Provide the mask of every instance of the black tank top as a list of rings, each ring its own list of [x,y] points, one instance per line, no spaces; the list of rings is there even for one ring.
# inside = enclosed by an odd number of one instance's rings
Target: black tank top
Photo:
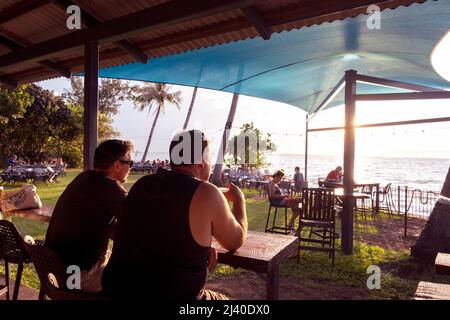
[[[116,298],[129,298],[130,290],[141,292],[146,297],[165,299],[194,299],[199,293],[205,284],[207,275],[207,261],[209,248],[201,246],[195,241],[191,233],[189,223],[189,209],[192,198],[197,188],[203,182],[192,176],[163,169],[159,169],[156,174],[142,178],[135,183],[124,202],[122,211],[114,231],[114,246],[111,259],[103,274],[103,287],[106,292]]]

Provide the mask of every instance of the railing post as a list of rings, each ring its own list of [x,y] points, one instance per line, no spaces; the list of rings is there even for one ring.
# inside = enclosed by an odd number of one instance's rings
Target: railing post
[[[405,186],[405,206],[404,223],[404,236],[406,239],[407,235],[407,223],[408,205],[408,200],[407,202],[408,194],[408,186]]]
[[[401,212],[400,206],[400,202],[401,200],[400,198],[401,188],[399,185],[397,188],[397,212],[399,216]]]

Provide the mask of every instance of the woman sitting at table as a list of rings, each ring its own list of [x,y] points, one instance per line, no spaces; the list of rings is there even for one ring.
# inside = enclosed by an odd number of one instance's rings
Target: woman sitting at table
[[[271,205],[280,206],[291,208],[293,214],[287,226],[291,229],[291,233],[295,233],[294,228],[294,223],[295,219],[299,216],[300,212],[298,205],[300,200],[296,198],[291,198],[283,193],[280,189],[278,185],[283,178],[285,174],[283,170],[278,170],[273,174],[272,179],[269,183],[268,187],[269,195],[269,200]]]
[[[343,167],[339,166],[335,169],[329,172],[327,176],[325,181],[327,182],[332,181],[342,181],[342,168]]]

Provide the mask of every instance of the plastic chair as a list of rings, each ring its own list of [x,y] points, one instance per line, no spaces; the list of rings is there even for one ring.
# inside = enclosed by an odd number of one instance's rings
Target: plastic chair
[[[24,245],[32,260],[39,278],[41,285],[39,296],[39,300],[44,300],[45,296],[53,300],[108,300],[108,297],[100,293],[90,293],[84,292],[78,289],[68,289],[66,285],[68,276],[66,272],[67,268],[58,255],[50,249],[42,245],[35,245],[28,243]]]
[[[19,232],[12,222],[4,220],[0,220],[0,259],[3,259],[5,263],[5,285],[1,292],[6,292],[6,300],[10,300],[9,279],[9,263],[17,264],[18,266],[12,300],[17,300],[19,292],[23,268],[23,264],[32,262],[24,246],[24,242]]]

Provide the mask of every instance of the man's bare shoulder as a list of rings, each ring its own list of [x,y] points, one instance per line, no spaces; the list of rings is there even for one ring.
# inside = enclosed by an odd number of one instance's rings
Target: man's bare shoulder
[[[207,198],[214,197],[220,197],[221,193],[221,191],[213,184],[209,182],[205,181],[199,185],[199,186],[196,192],[197,195],[202,198],[205,197],[209,197]]]

